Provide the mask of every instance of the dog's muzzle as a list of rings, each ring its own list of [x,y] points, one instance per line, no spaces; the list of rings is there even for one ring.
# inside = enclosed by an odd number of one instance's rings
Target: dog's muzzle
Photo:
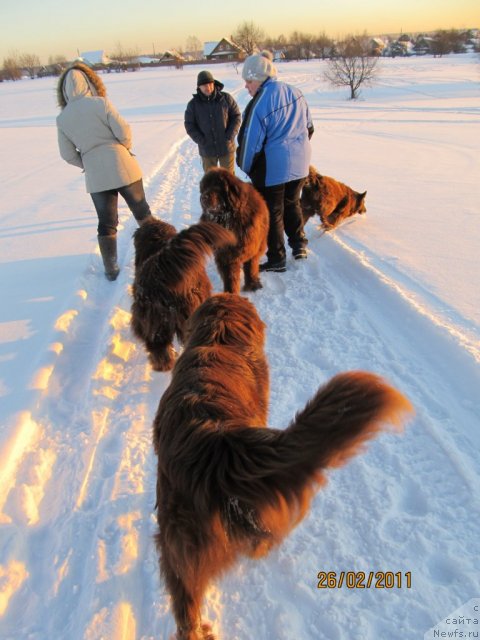
[[[231,226],[231,212],[227,211],[221,212],[218,210],[213,210],[211,209],[203,212],[203,217],[208,221],[214,222],[222,226],[228,230]]]
[[[218,200],[213,204],[208,196],[204,195],[200,195],[200,203],[203,210],[204,211],[212,214],[220,212],[224,204]]]

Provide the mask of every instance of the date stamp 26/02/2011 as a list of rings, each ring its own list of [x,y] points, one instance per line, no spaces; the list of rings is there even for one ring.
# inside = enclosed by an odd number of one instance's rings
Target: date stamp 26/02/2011
[[[345,587],[348,589],[364,589],[373,588],[377,589],[412,588],[412,579],[411,572],[401,572],[383,571],[373,572],[351,571],[331,572],[320,571],[317,575],[317,589],[333,589]]]

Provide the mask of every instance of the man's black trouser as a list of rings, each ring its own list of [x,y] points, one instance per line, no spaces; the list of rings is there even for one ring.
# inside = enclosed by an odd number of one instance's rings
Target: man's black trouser
[[[286,256],[284,237],[286,232],[289,246],[293,249],[305,247],[308,242],[303,230],[303,218],[300,203],[300,195],[305,178],[286,183],[267,187],[257,187],[258,191],[262,194],[268,206],[270,217],[267,256],[268,261],[274,263],[284,260]]]

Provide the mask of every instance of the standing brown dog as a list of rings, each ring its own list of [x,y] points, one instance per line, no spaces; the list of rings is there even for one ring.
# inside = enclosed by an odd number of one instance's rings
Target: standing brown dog
[[[302,519],[316,490],[325,482],[324,470],[343,464],[362,449],[363,443],[379,431],[384,420],[399,424],[404,413],[412,410],[409,401],[378,377],[367,372],[351,372],[337,375],[318,391],[284,431],[266,428],[269,397],[268,367],[264,353],[264,324],[248,299],[233,294],[216,294],[201,305],[189,320],[184,350],[175,364],[170,385],[161,399],[154,423],[153,442],[158,459],[157,498],[159,532],[156,538],[161,571],[172,600],[178,640],[214,639],[207,624],[202,624],[200,610],[204,594],[210,582],[234,563],[240,554],[260,558],[282,540]]]
[[[172,225],[152,217],[145,221],[134,233],[135,259],[135,275],[132,292],[133,300],[131,311],[131,327],[133,332],[145,345],[153,370],[164,371],[171,369],[176,355],[172,343],[175,335],[183,343],[185,323],[196,308],[211,295],[212,287],[204,266],[206,256],[213,253],[214,249],[225,244],[235,242],[235,237],[231,232],[214,223],[199,223],[177,233]]]
[[[365,202],[366,192],[358,193],[346,185],[327,176],[320,175],[313,166],[310,166],[308,176],[302,190],[301,205],[305,224],[308,219],[316,214],[320,217],[322,225],[325,230],[331,230],[346,218],[357,214],[362,214],[366,212]]]
[[[234,232],[237,240],[237,244],[215,250],[215,259],[218,270],[222,278],[225,292],[240,293],[240,273],[243,265],[245,291],[254,291],[262,287],[259,275],[259,260],[266,251],[269,220],[268,208],[262,197],[250,183],[246,183],[222,168],[212,168],[204,175],[200,183],[200,199],[203,213],[200,220],[215,222]]]

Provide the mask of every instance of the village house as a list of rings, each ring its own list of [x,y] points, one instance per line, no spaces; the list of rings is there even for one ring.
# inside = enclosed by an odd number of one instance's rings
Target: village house
[[[215,61],[242,61],[245,57],[245,52],[237,45],[227,38],[223,38],[217,42],[206,42],[204,45],[204,55],[205,59]]]
[[[93,67],[97,65],[109,65],[112,61],[109,57],[104,50],[96,50],[94,51],[87,51],[81,53],[79,59],[88,65]]]

